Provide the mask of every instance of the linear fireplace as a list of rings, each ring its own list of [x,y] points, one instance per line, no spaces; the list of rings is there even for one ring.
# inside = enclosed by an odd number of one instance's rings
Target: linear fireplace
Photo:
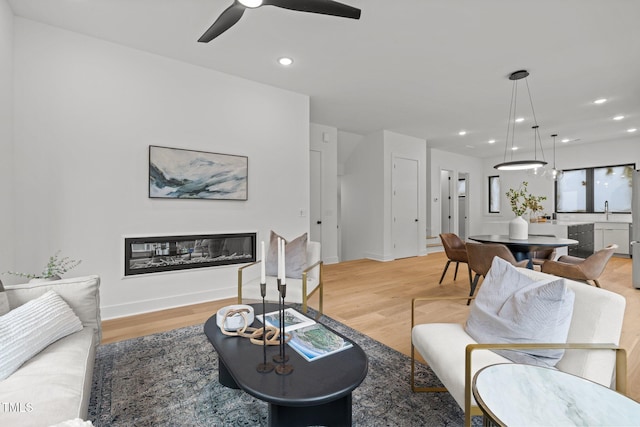
[[[252,262],[256,261],[256,233],[235,233],[231,234],[209,234],[170,236],[138,237],[125,237],[125,276],[188,269]]]

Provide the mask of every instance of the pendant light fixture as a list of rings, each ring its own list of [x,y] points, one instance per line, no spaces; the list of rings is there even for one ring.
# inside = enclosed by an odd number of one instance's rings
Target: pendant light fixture
[[[554,181],[556,181],[561,178],[563,173],[562,170],[557,169],[556,166],[556,140],[557,134],[552,134],[551,136],[553,139],[553,168],[547,172],[546,176],[550,179]]]
[[[537,122],[527,79],[529,72],[525,70],[521,70],[511,73],[509,79],[513,82],[511,99],[507,130],[505,141],[504,161],[494,166],[495,169],[502,170],[518,170],[533,169],[542,167],[548,163],[544,159],[544,155],[538,129],[539,127]],[[513,151],[515,136],[515,131],[517,107],[517,100],[518,82],[524,79],[526,85],[534,123],[533,130],[534,128],[534,159],[530,160],[513,160]],[[539,144],[543,160],[537,159],[537,150]],[[511,150],[511,156],[509,161],[507,161],[507,152]]]

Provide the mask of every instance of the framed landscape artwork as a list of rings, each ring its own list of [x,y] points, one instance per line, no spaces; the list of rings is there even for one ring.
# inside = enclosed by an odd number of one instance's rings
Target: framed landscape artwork
[[[149,150],[149,198],[197,199],[230,200],[247,200],[248,162],[248,157],[157,146],[150,145]]]

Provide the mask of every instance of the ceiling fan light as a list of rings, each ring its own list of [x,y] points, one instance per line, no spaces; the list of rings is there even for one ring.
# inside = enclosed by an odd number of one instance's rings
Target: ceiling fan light
[[[263,2],[263,0],[238,0],[239,3],[248,8],[256,8],[261,6]]]

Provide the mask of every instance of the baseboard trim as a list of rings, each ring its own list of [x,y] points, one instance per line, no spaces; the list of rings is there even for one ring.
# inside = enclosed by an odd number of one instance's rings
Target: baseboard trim
[[[174,308],[179,307],[213,301],[230,298],[237,296],[237,287],[230,288],[211,290],[179,295],[173,295],[161,298],[150,299],[128,303],[101,307],[101,316],[102,320],[108,320]]]

